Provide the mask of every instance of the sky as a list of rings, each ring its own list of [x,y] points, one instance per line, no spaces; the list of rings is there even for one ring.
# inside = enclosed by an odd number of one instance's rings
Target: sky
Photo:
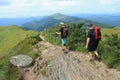
[[[30,17],[41,16],[50,15],[55,13],[70,14],[120,14],[120,0],[0,0],[0,18],[4,18],[17,17]]]

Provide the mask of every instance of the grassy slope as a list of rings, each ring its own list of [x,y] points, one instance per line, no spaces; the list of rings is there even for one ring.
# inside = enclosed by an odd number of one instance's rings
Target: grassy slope
[[[120,42],[120,41],[115,39],[116,40],[112,40],[112,36],[113,34],[117,34],[119,37],[120,39],[120,28],[101,28],[102,34],[103,36],[98,48],[99,53],[100,52],[103,62],[110,67],[111,66],[114,68],[118,68],[116,69],[120,70],[120,64],[118,63],[120,58],[119,56],[116,56],[119,54],[119,50],[117,49],[119,49],[119,45],[118,45]],[[58,27],[54,27],[52,28],[51,28],[47,30],[42,32],[42,34],[45,38],[47,42],[48,41],[56,45],[57,43],[57,45],[59,44],[60,46],[60,40],[59,36],[55,36],[55,32],[60,29]],[[69,48],[70,46],[73,45],[71,46],[76,46],[74,45],[78,46],[75,48],[78,48],[78,51],[82,51],[83,53],[85,45],[86,44],[82,44],[83,46],[80,47],[81,44],[79,44],[80,43],[82,38],[79,38],[83,36],[77,36],[79,35],[75,34],[74,30],[72,28],[71,34],[73,34],[68,36],[68,37],[67,43],[68,43],[70,43],[71,45],[69,45],[67,44],[68,45]],[[103,35],[109,35],[110,37],[110,39],[108,39]],[[74,43],[72,43],[75,42],[79,42],[77,43],[80,45],[77,45]],[[73,42],[72,42],[69,42],[72,40],[73,41]],[[80,34],[79,32],[76,33]],[[69,37],[70,37],[72,38],[69,39]],[[74,36],[72,35],[74,34]],[[111,43],[112,45],[110,45]],[[112,48],[110,47],[112,46]],[[114,62],[115,61],[117,62]]]
[[[1,57],[5,54],[2,54],[8,51],[12,48],[19,42],[22,40],[23,40],[27,37],[25,36],[31,34],[36,33],[32,31],[25,31],[22,29],[18,27],[14,26],[11,26],[7,27],[0,27],[0,57]]]
[[[108,67],[118,68],[116,69],[120,70],[120,62],[119,64],[120,58],[119,54],[120,52],[120,46],[119,48],[120,40],[120,28],[119,27],[117,28],[104,28],[101,30],[102,32],[103,37],[102,42],[100,45],[102,45],[98,47],[101,48],[100,51],[100,52],[102,55],[101,54],[104,63],[107,64]],[[118,38],[113,38],[113,36],[111,35],[116,34],[118,35]],[[105,35],[109,35],[109,39],[106,39]]]
[[[103,35],[105,35],[108,34],[106,35],[118,34],[118,35],[120,39],[120,28],[104,28],[101,30]]]
[[[16,69],[17,71],[16,67],[12,66],[14,67],[10,67],[11,65],[10,63],[9,65],[9,60],[11,55],[13,54],[17,54],[18,53],[18,49],[20,49],[20,51],[21,51],[25,52],[26,50],[26,54],[30,55],[28,56],[32,56],[36,53],[32,51],[31,48],[28,48],[32,45],[28,44],[28,40],[30,39],[26,39],[26,36],[33,36],[38,34],[38,32],[32,31],[26,31],[20,28],[21,27],[13,26],[9,26],[7,27],[0,27],[0,59],[1,57],[0,66],[0,78],[1,78],[0,80],[9,80],[7,79],[12,80],[16,80],[17,73]],[[11,53],[11,51],[13,48],[17,51],[12,51]],[[24,44],[23,42],[20,44],[17,43],[21,43],[19,42],[24,41]],[[22,47],[24,49],[21,49]],[[31,38],[30,41],[32,40]]]

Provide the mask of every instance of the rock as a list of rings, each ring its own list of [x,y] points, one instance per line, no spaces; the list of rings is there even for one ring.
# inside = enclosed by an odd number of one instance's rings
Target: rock
[[[23,67],[28,65],[32,62],[32,58],[26,55],[21,54],[11,57],[10,62],[14,65],[20,67],[18,66],[23,66]]]

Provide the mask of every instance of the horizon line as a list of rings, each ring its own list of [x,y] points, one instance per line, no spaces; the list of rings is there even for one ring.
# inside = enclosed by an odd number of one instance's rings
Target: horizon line
[[[43,17],[56,14],[61,14],[70,16],[79,15],[120,15],[120,14],[116,13],[111,13],[113,14],[109,13],[98,13],[100,14],[96,13],[79,13],[71,14],[59,13],[54,13],[52,14],[41,15],[31,16],[18,16],[10,17],[12,16],[8,17],[0,17],[1,18],[5,18],[3,19],[8,18],[32,18],[39,17]]]

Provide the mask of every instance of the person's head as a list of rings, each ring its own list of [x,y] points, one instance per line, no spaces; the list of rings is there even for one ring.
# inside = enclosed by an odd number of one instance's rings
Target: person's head
[[[88,25],[88,29],[92,29],[93,28],[93,24],[91,23],[89,24]]]
[[[64,27],[65,25],[62,21],[60,24],[61,27]]]

